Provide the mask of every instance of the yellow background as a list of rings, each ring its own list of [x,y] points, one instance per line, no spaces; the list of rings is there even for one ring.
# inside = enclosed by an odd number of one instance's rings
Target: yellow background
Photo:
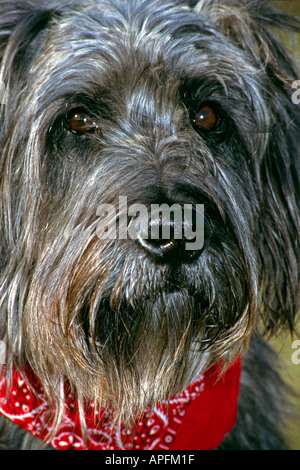
[[[298,321],[298,333],[292,339],[289,334],[283,334],[278,338],[271,341],[274,348],[280,355],[282,362],[284,374],[289,383],[292,385],[296,393],[295,403],[296,405],[296,410],[291,422],[288,432],[291,448],[295,450],[300,450],[300,364],[293,364],[292,359],[292,355],[297,350],[292,348],[292,342],[300,338],[300,321]],[[300,0],[289,0],[277,2],[278,9],[279,8],[287,13],[294,14],[300,18]],[[293,57],[300,59],[300,35],[293,35],[292,39],[286,37],[286,41]],[[300,144],[300,134],[299,136],[299,146]],[[299,416],[296,415],[298,410]],[[298,358],[300,358],[300,354],[298,354]]]

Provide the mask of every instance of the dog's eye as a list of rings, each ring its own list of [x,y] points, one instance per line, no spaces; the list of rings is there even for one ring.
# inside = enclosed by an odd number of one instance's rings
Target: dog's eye
[[[221,118],[219,113],[217,109],[212,105],[208,104],[204,104],[200,109],[196,115],[194,120],[194,124],[200,131],[209,132],[216,130],[219,126],[221,122]]]
[[[90,116],[87,112],[81,109],[75,109],[69,112],[68,119],[68,126],[71,132],[76,134],[83,135],[89,133],[96,133],[100,134],[100,130],[98,125],[96,123],[94,118]]]

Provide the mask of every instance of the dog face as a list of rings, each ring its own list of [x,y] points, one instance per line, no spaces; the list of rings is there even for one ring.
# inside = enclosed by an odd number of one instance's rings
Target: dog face
[[[1,75],[6,91],[1,120],[1,335],[7,342],[7,367],[29,362],[51,397],[66,376],[81,398],[90,398],[118,408],[120,417],[182,390],[199,372],[221,358],[225,365],[244,351],[262,315],[268,330],[287,322],[292,327],[297,304],[298,276],[297,272],[299,213],[297,207],[297,165],[299,161],[299,109],[292,103],[289,80],[297,77],[286,53],[266,29],[267,21],[297,29],[297,24],[276,13],[264,2],[201,1],[195,2],[156,0],[101,0],[84,2],[54,3],[44,7],[25,2],[1,2]],[[205,240],[200,249],[189,251],[171,235],[168,240],[112,239],[100,237],[98,205],[117,206],[120,197],[126,197],[128,205],[141,204],[149,209],[152,204],[205,205]]]

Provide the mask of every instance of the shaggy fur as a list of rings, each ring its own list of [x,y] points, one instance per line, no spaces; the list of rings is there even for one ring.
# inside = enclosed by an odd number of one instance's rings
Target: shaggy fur
[[[292,330],[299,303],[299,108],[291,101],[291,84],[298,76],[287,53],[270,31],[270,26],[299,31],[299,22],[274,10],[265,0],[244,0],[115,0],[19,1],[0,1],[0,78],[5,85],[5,98],[1,107],[0,219],[0,337],[6,344],[7,373],[28,363],[40,379],[59,420],[64,399],[62,390],[65,379],[69,380],[82,406],[85,399],[93,399],[101,406],[114,406],[118,411],[118,419],[130,421],[134,413],[185,388],[198,372],[222,359],[225,367],[239,355],[247,353],[250,342],[261,324],[265,333],[273,333],[286,324]],[[117,205],[119,196],[127,196],[129,204],[177,203],[205,204],[206,245],[191,256],[177,246],[171,258],[165,258],[162,247],[160,260],[136,240],[99,240],[97,206],[105,203]],[[238,448],[285,448],[280,432],[281,398],[275,399],[280,380],[270,364],[271,355],[261,340],[255,340],[245,361],[239,420],[231,441],[223,446]],[[3,441],[9,447],[22,447],[30,439],[4,422]],[[199,112],[205,108],[211,113],[214,126],[199,124]],[[78,129],[73,126],[76,113],[86,117],[88,126]]]

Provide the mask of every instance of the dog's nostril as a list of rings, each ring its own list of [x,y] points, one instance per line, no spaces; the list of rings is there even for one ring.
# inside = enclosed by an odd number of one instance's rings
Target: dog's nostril
[[[160,238],[159,239],[148,237],[150,238],[144,238],[138,234],[137,239],[141,246],[146,250],[153,256],[157,258],[162,260],[166,258],[169,254],[174,253],[178,248],[180,241],[173,238],[168,239]]]
[[[177,262],[180,256],[181,250],[181,240],[157,240],[145,239],[138,237],[138,240],[141,246],[154,258],[158,261],[165,262]]]

